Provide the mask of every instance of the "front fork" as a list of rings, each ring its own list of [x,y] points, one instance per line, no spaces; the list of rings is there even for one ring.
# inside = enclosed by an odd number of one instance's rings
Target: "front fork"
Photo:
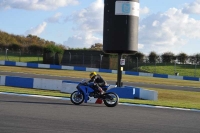
[[[78,96],[83,95],[84,97],[84,102],[87,103],[88,99],[88,93],[84,92],[83,92],[78,89]]]
[[[85,92],[80,92],[79,90],[79,93],[83,93],[84,97],[84,103],[88,103],[87,102],[89,99],[89,95],[88,90],[89,89],[85,88]]]

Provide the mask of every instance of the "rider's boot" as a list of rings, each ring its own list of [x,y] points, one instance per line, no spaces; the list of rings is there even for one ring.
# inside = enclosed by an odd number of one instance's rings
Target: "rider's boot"
[[[102,88],[99,87],[99,90],[102,96],[104,93],[105,93]]]

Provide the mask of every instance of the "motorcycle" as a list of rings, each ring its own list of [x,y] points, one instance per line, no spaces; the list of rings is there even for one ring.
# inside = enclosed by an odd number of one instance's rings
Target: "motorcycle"
[[[106,93],[102,94],[97,90],[91,88],[94,87],[95,83],[91,82],[89,83],[84,80],[82,81],[78,84],[76,88],[77,88],[77,91],[75,91],[71,94],[70,99],[73,104],[78,105],[79,105],[84,102],[87,103],[87,101],[88,101],[90,97],[95,97],[93,98],[101,99],[107,107],[115,107],[119,102],[119,98],[117,94],[113,92],[106,92],[109,86],[102,87],[103,91]]]

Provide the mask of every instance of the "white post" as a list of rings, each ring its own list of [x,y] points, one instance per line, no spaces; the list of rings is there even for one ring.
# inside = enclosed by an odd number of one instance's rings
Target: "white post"
[[[100,69],[101,67],[102,59],[103,55],[100,54]]]
[[[5,59],[5,60],[9,58],[7,58],[7,53],[8,49],[4,49],[6,50]]]

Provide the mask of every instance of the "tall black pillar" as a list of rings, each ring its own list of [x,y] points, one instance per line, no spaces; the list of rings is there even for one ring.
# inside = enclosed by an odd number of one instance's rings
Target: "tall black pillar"
[[[121,81],[122,77],[122,73],[120,61],[122,57],[122,53],[118,53],[118,64],[117,77],[117,87],[121,87],[122,86]]]
[[[104,0],[104,17],[103,38],[103,51],[107,53],[117,53],[118,55],[118,60],[117,81],[117,87],[121,87],[122,72],[121,68],[120,59],[122,58],[122,54],[134,54],[137,52],[138,48],[138,38],[139,8],[139,0]]]

